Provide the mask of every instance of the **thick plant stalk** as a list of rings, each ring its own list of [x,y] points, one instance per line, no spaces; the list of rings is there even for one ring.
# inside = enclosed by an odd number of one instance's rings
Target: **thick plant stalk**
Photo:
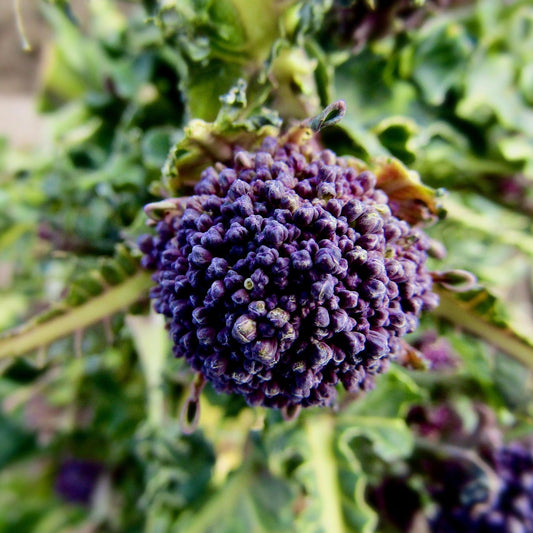
[[[149,273],[139,272],[123,282],[106,290],[101,294],[76,307],[68,310],[44,322],[33,322],[20,329],[16,329],[0,339],[0,359],[8,357],[15,357],[48,345],[54,341],[99,322],[136,302],[146,294],[153,283]]]
[[[437,315],[482,338],[500,350],[508,354],[528,367],[533,370],[533,344],[527,339],[522,337],[511,329],[508,325],[500,321],[491,321],[489,317],[477,312],[475,308],[476,304],[480,303],[478,297],[471,301],[463,301],[455,297],[452,293],[442,290],[438,290],[440,301],[439,307],[433,312]]]

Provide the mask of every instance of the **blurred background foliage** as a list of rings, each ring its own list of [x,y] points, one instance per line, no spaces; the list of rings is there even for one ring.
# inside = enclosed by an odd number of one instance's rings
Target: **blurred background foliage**
[[[403,527],[377,510],[373,491],[387,475],[409,476],[422,443],[407,418],[414,406],[452,405],[468,429],[480,424],[479,404],[494,412],[493,424],[511,439],[529,436],[533,427],[531,385],[532,265],[533,159],[533,7],[529,1],[427,2],[359,2],[316,0],[177,0],[116,3],[109,0],[91,0],[87,17],[81,20],[67,0],[42,2],[41,10],[52,32],[41,69],[37,103],[47,125],[45,141],[25,152],[0,141],[0,328],[8,332],[0,343],[0,531],[49,532],[323,532],[424,531],[424,516]],[[320,140],[338,153],[361,157],[394,156],[421,174],[424,183],[446,190],[441,202],[449,215],[427,231],[448,250],[446,256],[431,263],[436,270],[467,269],[477,276],[481,285],[460,298],[443,292],[443,308],[425,319],[410,340],[427,358],[395,365],[365,397],[341,396],[337,409],[309,409],[293,421],[283,421],[279,413],[246,407],[240,399],[216,395],[208,386],[202,397],[199,429],[188,436],[180,430],[179,415],[193,376],[181,361],[172,360],[162,322],[148,311],[146,296],[150,281],[138,268],[135,239],[146,230],[143,206],[162,194],[161,171],[171,147],[190,147],[195,132],[185,128],[191,119],[218,120],[218,142],[225,137],[229,110],[238,109],[239,127],[249,130],[310,117],[337,97],[346,100],[347,113],[342,123],[325,131]],[[422,477],[414,472],[409,485],[426,499]],[[12,328],[33,319],[13,337]],[[244,92],[235,90],[238,79],[246,81]],[[21,354],[12,359],[13,339]]]

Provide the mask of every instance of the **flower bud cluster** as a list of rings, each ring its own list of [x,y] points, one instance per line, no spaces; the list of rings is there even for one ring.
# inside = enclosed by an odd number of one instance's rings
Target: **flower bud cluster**
[[[184,209],[157,222],[157,236],[143,238],[140,244],[144,266],[155,270],[152,294],[156,310],[166,316],[174,345],[174,355],[183,357],[221,392],[242,394],[249,404],[278,408],[332,404],[336,396],[336,387],[340,382],[349,392],[371,387],[374,375],[388,368],[389,358],[400,352],[399,338],[416,329],[421,311],[436,306],[437,300],[425,262],[429,244],[425,234],[393,215],[386,194],[376,187],[376,177],[369,171],[359,172],[329,150],[318,152],[309,144],[299,145],[267,138],[258,152],[236,151],[231,165],[205,169],[192,197],[183,200]]]
[[[432,523],[432,533],[527,533],[533,531],[533,449],[519,443],[513,443],[493,451],[490,462],[497,477],[498,486],[494,495],[488,496],[483,485],[472,480],[472,476],[467,476],[463,465],[449,465],[445,468],[448,474],[441,478],[439,491],[435,494],[434,498],[438,505],[438,511]],[[455,472],[460,468],[460,476]]]
[[[104,468],[102,464],[92,461],[70,458],[63,461],[60,466],[57,475],[55,485],[55,490],[60,497],[67,502],[85,505],[89,505],[93,496],[99,477],[104,473]]]

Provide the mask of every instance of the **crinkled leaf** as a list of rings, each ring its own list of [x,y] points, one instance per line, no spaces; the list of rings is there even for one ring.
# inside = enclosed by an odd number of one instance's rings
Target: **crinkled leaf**
[[[420,87],[425,98],[430,104],[437,105],[442,104],[448,91],[461,82],[464,74],[461,68],[466,59],[470,57],[473,51],[473,46],[464,28],[458,24],[448,20],[436,22],[435,26],[421,32],[417,38],[417,43],[410,53],[412,54],[402,68],[411,70],[413,79]]]
[[[163,182],[168,191],[174,194],[195,183],[204,169],[215,162],[229,163],[233,153],[233,147],[237,145],[244,148],[250,148],[259,144],[264,137],[277,134],[280,121],[276,113],[266,109],[259,109],[256,113],[247,109],[246,84],[241,79],[222,100],[223,105],[216,119],[212,124],[198,119],[191,121],[185,129],[185,137],[176,144],[171,150],[163,170]]]
[[[413,224],[421,220],[429,220],[433,217],[441,216],[441,209],[436,191],[422,183],[417,172],[408,170],[398,159],[379,159],[370,166],[377,178],[377,186],[386,192],[391,203],[395,208],[397,216]]]
[[[136,452],[146,464],[146,488],[141,503],[148,513],[146,527],[149,532],[166,513],[168,523],[178,514],[190,505],[205,497],[207,488],[210,481],[215,458],[212,447],[206,439],[198,433],[188,436],[182,434],[176,422],[157,429],[146,426],[139,431],[136,441]]]
[[[347,404],[343,412],[348,416],[362,417],[367,416],[393,419],[397,417],[402,418],[408,405],[414,403],[423,401],[425,397],[425,391],[418,386],[409,376],[406,371],[397,366],[392,366],[387,373],[381,375],[376,378],[376,386],[373,390]]]
[[[261,466],[245,463],[240,469],[229,475],[223,485],[217,487],[217,491],[204,500],[202,507],[195,511],[191,509],[185,511],[174,524],[175,530],[193,533],[203,533],[209,531],[216,533],[266,533],[272,531],[283,533],[288,533],[293,530],[293,514],[290,505],[292,498],[292,492],[287,482],[274,476]]]

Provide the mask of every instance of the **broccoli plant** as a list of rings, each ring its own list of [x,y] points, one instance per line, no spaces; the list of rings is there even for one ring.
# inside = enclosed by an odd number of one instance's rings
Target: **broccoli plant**
[[[237,532],[316,533],[529,532],[533,526],[532,469],[533,363],[531,257],[533,10],[530,1],[202,0],[90,1],[87,16],[68,0],[41,0],[41,10],[51,30],[35,100],[48,126],[45,140],[25,152],[0,142],[0,288],[2,299],[0,346],[0,532]]]

